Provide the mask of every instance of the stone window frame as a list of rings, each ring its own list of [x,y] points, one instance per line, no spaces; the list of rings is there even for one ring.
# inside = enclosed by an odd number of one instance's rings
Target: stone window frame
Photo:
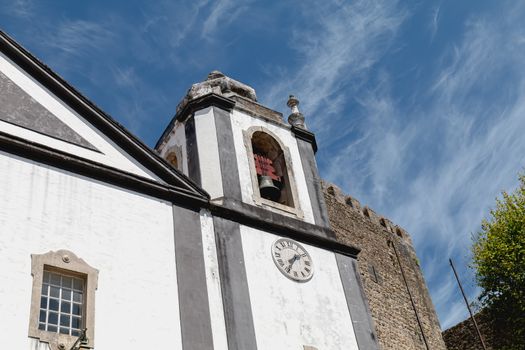
[[[70,349],[79,337],[69,335],[51,332],[38,329],[39,321],[40,302],[42,287],[44,270],[78,276],[84,279],[84,305],[82,321],[82,328],[87,328],[86,335],[88,341],[82,344],[82,348],[94,348],[95,292],[97,288],[98,278],[98,270],[92,267],[72,252],[67,250],[60,250],[56,251],[52,251],[42,254],[31,254],[31,272],[33,279],[29,326],[29,337],[38,339],[39,341],[48,343],[51,350],[61,350]]]
[[[302,219],[304,216],[300,206],[298,193],[293,170],[293,165],[291,155],[288,147],[284,145],[278,136],[266,128],[261,126],[253,126],[243,131],[243,137],[249,165],[253,194],[253,202],[258,206],[266,207],[270,209],[277,208],[279,212],[283,212],[294,215],[297,217]],[[278,203],[261,197],[259,192],[257,175],[252,144],[252,137],[255,132],[262,132],[267,134],[273,138],[279,145],[283,153],[286,166],[290,189],[294,206],[289,206]]]

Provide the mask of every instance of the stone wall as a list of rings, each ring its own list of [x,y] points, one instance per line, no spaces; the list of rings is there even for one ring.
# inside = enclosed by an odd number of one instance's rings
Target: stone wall
[[[374,323],[379,343],[382,349],[403,350],[421,349],[442,350],[446,349],[437,317],[425,283],[411,239],[407,232],[387,219],[378,215],[371,209],[360,204],[356,199],[345,195],[334,185],[323,183],[324,193],[331,224],[340,242],[358,247],[361,251],[358,257],[361,277]],[[421,324],[419,327],[418,317]]]
[[[474,326],[471,319],[469,318],[443,332],[443,337],[448,350],[477,350],[482,348],[481,344]],[[484,333],[488,330],[490,330],[490,327],[485,327],[485,322],[480,322],[481,320],[478,313],[476,316],[476,320],[481,331],[486,331]],[[494,349],[490,344],[486,343],[488,349]],[[486,333],[483,339],[486,340]]]
[[[499,315],[504,319],[499,319],[486,308],[474,315],[487,350],[500,349],[513,345],[515,349],[520,347],[514,343],[516,340],[516,335],[513,330],[509,325],[504,315]],[[448,350],[474,350],[483,349],[472,320],[469,318],[448,329],[443,332],[443,337]]]

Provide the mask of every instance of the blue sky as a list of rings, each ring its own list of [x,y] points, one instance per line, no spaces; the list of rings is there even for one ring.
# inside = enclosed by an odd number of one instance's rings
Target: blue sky
[[[454,258],[471,300],[477,295],[472,272],[467,268],[471,239],[499,193],[517,187],[517,173],[524,168],[525,151],[525,3],[517,1],[415,1],[375,0],[339,1],[219,1],[197,0],[184,2],[131,0],[125,1],[88,1],[0,0],[0,27],[122,124],[152,147],[174,113],[177,104],[192,83],[203,80],[210,71],[216,69],[255,88],[260,102],[287,114],[286,99],[291,92],[299,98],[310,129],[316,133],[320,148],[317,155],[321,176],[411,232],[443,329],[465,318],[467,314],[448,264],[448,257]]]

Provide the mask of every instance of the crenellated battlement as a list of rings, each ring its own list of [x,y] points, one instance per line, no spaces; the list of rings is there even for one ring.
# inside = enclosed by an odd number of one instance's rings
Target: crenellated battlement
[[[341,243],[359,247],[358,263],[360,275],[375,326],[377,337],[382,349],[388,350],[446,349],[442,338],[438,320],[433,307],[410,235],[402,228],[353,197],[346,194],[336,185],[322,181],[323,192],[331,227],[336,234],[336,239]],[[415,314],[421,319],[421,324],[415,323]]]
[[[322,180],[321,182],[324,190],[330,195],[339,203],[345,205],[347,209],[356,212],[371,223],[378,226],[383,230],[395,235],[411,246],[413,246],[411,238],[407,231],[387,218],[375,212],[373,209],[366,205],[362,205],[358,199],[346,194],[336,185]]]

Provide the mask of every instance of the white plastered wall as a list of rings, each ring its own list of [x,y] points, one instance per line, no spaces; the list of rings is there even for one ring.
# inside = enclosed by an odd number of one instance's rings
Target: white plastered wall
[[[200,172],[201,176],[201,187],[210,194],[211,199],[219,198],[223,196],[222,176],[221,171],[216,128],[213,107],[209,107],[202,110],[196,111],[194,114],[196,139],[198,151]]]
[[[277,136],[284,145],[289,148],[292,161],[291,167],[292,167],[298,195],[299,206],[302,211],[304,216],[303,220],[310,223],[315,223],[307,186],[296,139],[288,128],[279,126],[245,114],[234,109],[231,114],[232,128],[237,160],[243,202],[254,205],[253,194],[253,189],[251,181],[250,166],[244,141],[243,132],[253,126],[260,126],[267,129]]]
[[[202,236],[202,242],[204,258],[209,306],[214,350],[226,350],[228,349],[222,298],[221,285],[218,262],[214,228],[212,215],[206,210],[201,210],[200,216]]]
[[[98,152],[82,147],[2,121],[0,121],[0,130],[7,133],[87,159],[91,160],[141,176],[157,180],[160,179],[144,167],[89,123],[16,65],[0,52],[0,71],[60,120],[100,151]]]
[[[130,349],[162,349],[168,347],[181,348],[178,296],[175,261],[172,208],[170,203],[135,193],[0,152],[0,301],[1,329],[0,349],[45,349],[28,338],[28,330],[32,283],[30,255],[65,249],[70,250],[99,271],[95,310],[95,345],[97,350]]]
[[[314,274],[311,280],[305,283],[295,282],[284,276],[276,267],[271,255],[271,245],[280,237],[269,233],[241,225],[241,236],[256,338],[258,349],[294,350],[302,350],[304,345],[313,346],[320,350],[358,350],[357,344],[341,280],[334,253],[302,243],[311,256],[314,268]]]

